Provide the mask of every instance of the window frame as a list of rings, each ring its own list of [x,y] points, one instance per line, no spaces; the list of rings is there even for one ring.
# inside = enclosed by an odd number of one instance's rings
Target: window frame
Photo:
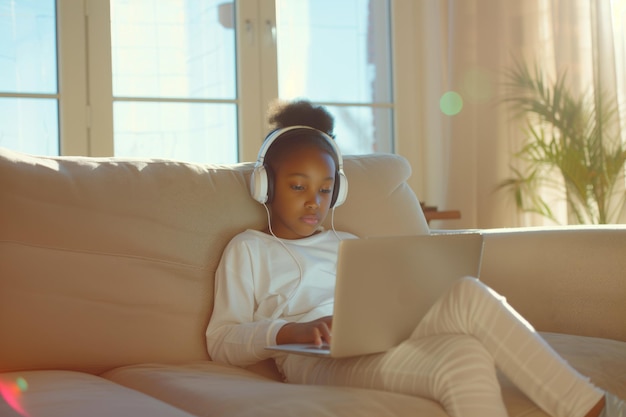
[[[58,40],[60,149],[62,155],[113,156],[113,109],[109,2],[97,0],[57,0],[57,32]],[[240,32],[236,39],[238,67],[237,88],[239,160],[244,161],[255,161],[260,143],[259,132],[266,132],[265,113],[268,105],[278,94],[276,43],[260,48],[259,43],[266,42],[275,21],[274,0],[236,1],[236,27]],[[392,101],[389,105],[393,108],[392,150],[414,161],[421,154],[420,143],[410,132],[416,132],[419,121],[416,98],[418,71],[416,60],[420,46],[400,41],[404,39],[414,39],[412,25],[414,7],[409,0],[390,0]]]

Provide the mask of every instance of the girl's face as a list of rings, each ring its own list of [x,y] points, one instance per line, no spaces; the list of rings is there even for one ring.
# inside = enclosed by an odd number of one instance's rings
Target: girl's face
[[[298,239],[310,236],[317,232],[329,211],[335,179],[335,164],[332,156],[325,151],[313,145],[296,148],[274,166],[274,191],[273,200],[270,205],[272,230],[277,237],[287,239]]]

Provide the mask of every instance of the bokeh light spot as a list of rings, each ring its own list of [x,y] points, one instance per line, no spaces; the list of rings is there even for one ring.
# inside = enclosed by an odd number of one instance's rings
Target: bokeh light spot
[[[22,391],[22,392],[27,390],[28,388],[28,384],[26,380],[24,378],[20,377],[16,380],[17,387]]]
[[[457,93],[453,91],[450,91],[443,94],[440,100],[440,108],[443,113],[449,116],[457,115],[462,109],[463,105],[463,101],[461,96]]]

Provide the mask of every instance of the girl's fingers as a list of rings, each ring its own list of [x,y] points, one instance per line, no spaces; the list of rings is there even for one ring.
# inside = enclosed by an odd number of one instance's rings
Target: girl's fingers
[[[321,329],[319,329],[320,333],[320,344],[324,342],[329,343],[330,343],[331,335],[329,327],[326,323],[322,323]]]

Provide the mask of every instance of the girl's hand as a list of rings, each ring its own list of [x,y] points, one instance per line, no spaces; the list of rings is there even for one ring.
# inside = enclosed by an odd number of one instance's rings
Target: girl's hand
[[[330,343],[331,339],[332,316],[326,316],[311,322],[303,323],[289,323],[283,326],[279,331],[276,338],[277,344],[304,343],[313,343],[318,346],[320,346],[324,343]]]

